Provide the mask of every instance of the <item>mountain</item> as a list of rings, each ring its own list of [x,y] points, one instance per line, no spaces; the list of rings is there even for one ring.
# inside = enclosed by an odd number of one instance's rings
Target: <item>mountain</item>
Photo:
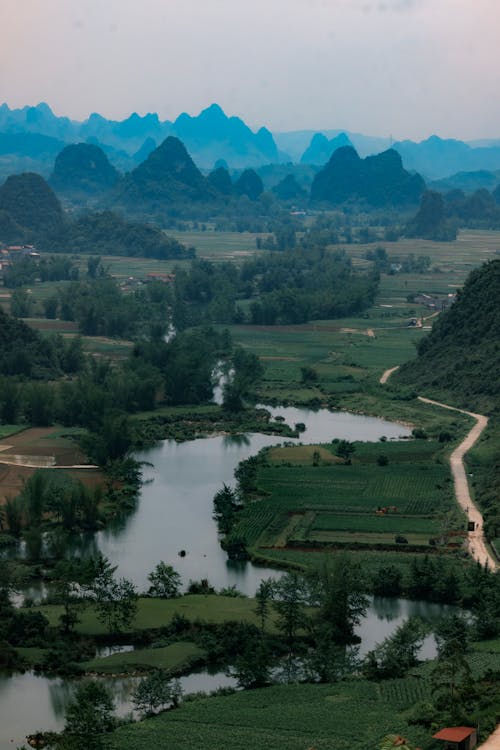
[[[297,200],[304,200],[306,197],[306,192],[299,184],[293,174],[288,174],[276,185],[272,188],[272,192],[276,194],[279,199],[284,201]]]
[[[461,190],[467,193],[471,193],[477,190],[482,189],[493,190],[500,182],[500,170],[493,171],[483,170],[468,172],[459,172],[446,178],[429,183],[429,188],[442,192],[446,192],[452,190]]]
[[[108,190],[116,184],[119,178],[119,173],[110,163],[104,152],[96,145],[85,143],[66,146],[58,155],[55,161],[54,170],[49,182],[54,190],[68,193],[98,193]]]
[[[343,133],[347,136],[349,140],[361,157],[378,153],[389,148],[391,144],[391,139],[382,137],[362,135],[363,134],[340,130],[322,129],[321,131],[309,130],[304,130],[284,132],[274,132],[273,135],[278,148],[289,155],[288,160],[299,162],[304,152],[310,144],[312,139],[315,135],[320,134],[328,139],[333,139]]]
[[[136,206],[140,204],[153,204],[157,206],[166,203],[189,201],[208,201],[216,197],[216,192],[194,163],[185,146],[179,139],[169,136],[148,156],[146,160],[133,170],[125,179],[119,195],[119,200]]]
[[[442,139],[435,135],[419,143],[408,140],[394,143],[392,148],[396,150],[402,157],[406,169],[419,171],[429,179],[437,180],[459,172],[500,169],[500,146],[491,146],[474,148],[462,141],[451,139]]]
[[[255,133],[238,117],[227,117],[219,105],[213,104],[194,118],[183,112],[174,123],[171,131],[184,143],[199,165],[204,168],[210,168],[219,159],[223,159],[234,168],[254,166],[278,160],[278,151],[272,135],[267,129],[262,128]]]
[[[349,201],[364,202],[371,206],[404,205],[417,204],[426,185],[419,174],[411,174],[403,168],[401,158],[398,153],[390,149],[378,155],[361,159],[353,147],[343,146],[334,152],[325,167],[316,174],[311,187],[311,200],[338,205]]]
[[[57,117],[46,103],[42,103],[37,106],[11,110],[6,103],[0,106],[0,134],[17,134],[35,133],[56,138],[59,142],[58,147],[52,151],[56,154],[65,145],[86,141],[98,145],[112,158],[109,148],[126,153],[127,157],[131,157],[141,150],[146,142],[160,143],[169,135],[175,136],[184,142],[198,164],[207,169],[211,168],[218,159],[222,158],[234,168],[245,168],[278,161],[280,156],[272,135],[268,129],[262,127],[255,133],[239,117],[228,117],[216,103],[193,116],[183,112],[175,121],[161,121],[155,112],[142,116],[135,112],[122,121],[109,120],[98,113],[92,113],[84,122],[76,122],[64,117]]]
[[[472,271],[450,309],[440,315],[428,336],[422,339],[418,347],[418,357],[402,366],[394,378],[394,382],[411,386],[424,395],[452,395],[455,403],[463,407],[477,410],[497,408],[500,389],[498,374],[500,370],[500,349],[497,344],[500,337],[500,309],[498,302],[500,295],[500,260],[493,260]]]
[[[6,211],[13,221],[23,227],[35,232],[46,232],[61,226],[63,219],[62,209],[58,199],[49,185],[40,175],[33,173],[26,173],[10,176],[0,188],[0,211]]]
[[[329,160],[334,151],[343,146],[354,146],[345,133],[341,133],[330,140],[321,133],[316,133],[313,137],[309,146],[303,154],[300,160],[301,164],[310,164],[323,165]]]

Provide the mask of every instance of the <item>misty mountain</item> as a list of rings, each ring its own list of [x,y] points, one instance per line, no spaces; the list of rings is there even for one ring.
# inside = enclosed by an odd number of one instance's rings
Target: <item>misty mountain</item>
[[[176,135],[185,145],[197,163],[204,168],[211,168],[218,159],[223,159],[233,168],[258,165],[278,161],[278,151],[272,135],[266,128],[262,128],[255,133],[238,117],[227,117],[218,104],[213,104],[201,112],[197,118],[184,113],[177,118],[172,127],[172,134]]]
[[[500,146],[490,146],[474,148],[462,141],[451,139],[442,139],[434,135],[419,143],[407,140],[395,143],[392,148],[396,150],[401,155],[406,169],[419,171],[428,179],[437,180],[461,172],[466,172],[482,170],[493,170],[500,169]]]
[[[289,161],[299,162],[305,151],[309,147],[314,136],[319,134],[330,140],[335,138],[343,133],[348,137],[350,142],[361,157],[379,153],[389,148],[391,144],[391,138],[387,138],[365,135],[348,131],[324,129],[320,131],[314,130],[304,130],[284,132],[277,132],[273,133],[274,138],[279,150],[288,154]]]
[[[119,202],[136,207],[141,205],[158,206],[165,203],[189,201],[208,201],[216,197],[216,191],[196,166],[183,143],[178,139],[169,135],[160,145],[150,153],[146,160],[125,177],[118,198]]]
[[[10,217],[12,221],[26,229],[36,232],[45,232],[61,226],[63,222],[63,214],[61,206],[57,197],[49,185],[40,175],[32,173],[23,174],[10,176],[0,188],[0,212],[6,212]]]
[[[452,190],[460,190],[466,193],[472,193],[480,189],[493,190],[500,182],[500,170],[493,171],[481,170],[470,172],[459,172],[449,177],[434,181],[429,183],[429,187],[440,192],[446,192]]]
[[[254,133],[239,117],[228,117],[217,104],[213,104],[194,117],[183,112],[175,121],[161,121],[156,113],[149,113],[143,116],[133,113],[122,121],[109,120],[98,113],[93,113],[84,122],[77,122],[65,117],[57,117],[46,103],[41,103],[34,107],[11,110],[6,104],[0,105],[0,134],[15,134],[34,133],[59,139],[58,152],[65,145],[78,142],[90,142],[98,145],[112,158],[109,148],[121,153],[121,163],[115,165],[124,168],[124,159],[133,157],[148,144],[161,142],[169,135],[174,135],[183,141],[201,168],[211,169],[218,159],[223,159],[233,168],[253,167],[266,163],[279,161],[280,156],[272,135],[265,127]]]
[[[110,163],[102,149],[95,145],[87,143],[80,143],[65,147],[58,155],[55,161],[54,170],[50,178],[49,182],[54,190],[65,193],[101,193],[113,187],[117,182],[120,176],[118,172]]]
[[[311,187],[311,200],[338,205],[350,201],[363,201],[370,206],[396,206],[417,204],[425,187],[424,181],[419,174],[411,174],[404,169],[400,155],[395,151],[390,149],[378,155],[361,159],[354,148],[350,146],[343,146],[335,151],[326,166],[316,174]]]
[[[317,133],[313,137],[309,146],[303,154],[300,160],[301,164],[308,164],[323,165],[329,160],[334,151],[343,146],[354,146],[345,133],[341,133],[330,140],[321,133]]]

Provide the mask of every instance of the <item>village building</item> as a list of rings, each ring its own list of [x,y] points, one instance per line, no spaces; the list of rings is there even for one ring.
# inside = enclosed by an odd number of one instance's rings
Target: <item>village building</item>
[[[477,732],[475,728],[471,727],[459,726],[461,727],[452,727],[444,728],[432,736],[432,737],[445,743],[444,750],[471,750],[477,745]]]

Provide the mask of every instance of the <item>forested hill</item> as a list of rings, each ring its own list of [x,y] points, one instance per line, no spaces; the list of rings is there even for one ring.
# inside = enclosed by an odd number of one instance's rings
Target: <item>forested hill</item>
[[[395,382],[411,385],[419,392],[429,396],[451,394],[455,403],[469,408],[491,412],[498,410],[500,391],[500,307],[498,303],[500,296],[500,259],[485,264],[471,273],[452,307],[440,316],[429,335],[421,341],[416,359],[405,364],[395,376]]]
[[[24,323],[6,314],[0,308],[0,375],[18,375],[36,378],[47,378],[60,373],[59,353],[55,349],[51,341],[42,337]]]

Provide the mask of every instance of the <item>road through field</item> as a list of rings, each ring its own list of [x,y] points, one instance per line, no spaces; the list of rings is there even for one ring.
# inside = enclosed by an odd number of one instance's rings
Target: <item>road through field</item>
[[[467,515],[468,521],[474,523],[474,531],[468,531],[468,543],[471,556],[483,565],[487,565],[494,571],[497,567],[497,562],[486,546],[483,530],[483,517],[471,497],[463,459],[465,455],[477,441],[489,422],[487,417],[419,396],[421,402],[462,413],[476,420],[476,423],[463,440],[452,453],[450,457],[450,464],[454,481],[454,488],[457,501]]]
[[[498,568],[497,562],[487,547],[483,531],[483,517],[471,497],[463,459],[465,455],[477,441],[489,422],[487,417],[420,396],[419,400],[424,403],[459,412],[472,418],[477,421],[464,439],[450,455],[450,464],[454,482],[455,495],[458,503],[465,512],[469,522],[474,522],[474,531],[468,531],[468,540],[469,552],[474,559],[493,570]],[[386,384],[391,374],[399,368],[393,367],[385,371],[379,380],[380,384]]]

